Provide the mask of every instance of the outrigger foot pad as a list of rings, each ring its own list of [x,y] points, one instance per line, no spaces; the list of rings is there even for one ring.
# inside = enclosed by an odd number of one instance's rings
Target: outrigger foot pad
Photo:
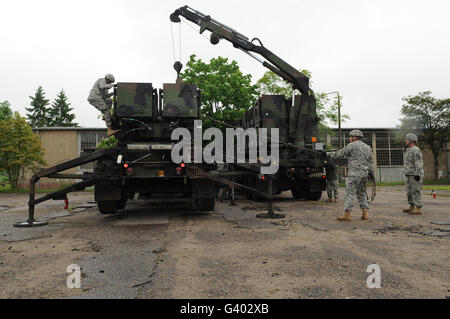
[[[14,223],[13,227],[23,228],[27,228],[44,226],[48,225],[48,221],[43,221],[29,220],[25,222],[22,222]]]
[[[263,213],[261,214],[257,214],[256,216],[257,218],[268,219],[281,219],[285,218],[285,215],[281,214],[269,213]]]

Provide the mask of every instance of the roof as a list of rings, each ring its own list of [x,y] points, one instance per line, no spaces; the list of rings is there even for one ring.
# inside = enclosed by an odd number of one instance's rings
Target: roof
[[[105,131],[107,130],[105,126],[105,128],[97,127],[43,127],[41,128],[34,128],[31,130],[36,131]]]
[[[392,131],[401,130],[401,129],[397,127],[379,128],[381,127],[370,128],[362,127],[359,127],[355,128],[341,128],[341,130],[354,130],[371,131],[381,131],[379,130],[386,131]],[[338,130],[338,128],[330,128],[333,130]]]

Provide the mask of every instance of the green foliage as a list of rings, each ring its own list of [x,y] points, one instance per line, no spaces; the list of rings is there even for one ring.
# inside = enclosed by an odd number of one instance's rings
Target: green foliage
[[[56,99],[54,100],[50,109],[49,110],[50,119],[49,120],[49,126],[54,127],[76,127],[79,125],[73,122],[75,115],[70,113],[74,108],[70,108],[70,104],[64,91],[65,90],[61,90],[58,94]]]
[[[338,103],[337,98],[322,92],[315,93],[316,102],[317,102],[316,108],[318,116],[323,120],[318,124],[319,133],[324,134],[326,133],[331,134],[331,130],[328,125],[330,124],[334,125],[338,125]],[[272,71],[267,71],[257,82],[258,90],[260,94],[279,95],[283,95],[287,98],[291,98],[293,94],[293,88],[292,84],[287,82]],[[348,115],[341,113],[341,121],[342,123],[351,118]],[[307,70],[299,70],[311,79],[312,76],[311,72]],[[310,85],[312,85],[312,81],[310,81]],[[342,95],[341,97],[340,96],[342,102]]]
[[[117,147],[117,139],[114,135],[107,138],[103,138],[96,147],[97,148],[105,149]]]
[[[49,108],[46,106],[49,104],[49,100],[45,98],[45,93],[42,87],[40,85],[36,91],[34,96],[28,96],[31,100],[30,107],[25,109],[30,113],[27,113],[28,122],[31,127],[46,127],[50,126],[51,122],[51,118],[49,116]]]
[[[23,117],[16,111],[11,119],[0,121],[0,171],[6,171],[8,176],[9,182],[13,191],[17,188],[20,178],[27,170],[36,171],[40,164],[44,166],[45,162],[43,158],[44,154],[39,136],[33,133],[31,128]]]
[[[229,62],[227,58],[219,57],[211,59],[209,63],[205,63],[201,59],[197,59],[195,55],[191,55],[190,59],[185,70],[181,75],[186,83],[196,84],[202,92],[202,114],[213,119],[236,125],[245,112],[251,107],[256,100],[258,93],[257,86],[251,84],[251,74],[244,75],[240,70],[236,61]],[[217,123],[213,123],[208,119],[204,119],[203,124],[205,128],[213,126],[221,128]]]
[[[9,120],[12,116],[12,111],[10,107],[11,105],[8,101],[4,100],[6,101],[0,102],[0,121],[3,120]]]
[[[401,131],[405,134],[411,132],[417,133],[419,139],[418,144],[431,150],[434,160],[434,167],[435,179],[438,179],[438,158],[441,153],[450,139],[450,99],[435,99],[430,91],[425,91],[413,96],[409,96],[402,99],[405,103],[402,107],[401,112]]]
[[[267,71],[256,83],[258,90],[260,94],[275,95],[283,95],[287,98],[291,98],[293,94],[293,87],[291,83],[287,82],[275,73],[271,71]],[[302,73],[311,78],[311,73],[307,70],[300,70]]]

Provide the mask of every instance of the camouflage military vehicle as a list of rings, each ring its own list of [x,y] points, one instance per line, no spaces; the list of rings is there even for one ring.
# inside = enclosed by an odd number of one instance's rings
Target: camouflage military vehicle
[[[142,198],[149,198],[159,195],[170,196],[180,196],[191,199],[194,207],[206,211],[215,209],[216,184],[198,174],[208,170],[210,166],[185,163],[175,164],[171,159],[171,151],[174,143],[171,139],[172,131],[180,127],[189,129],[193,137],[194,121],[200,119],[200,92],[195,85],[185,84],[179,79],[176,84],[163,84],[163,89],[158,90],[154,88],[151,83],[118,83],[115,88],[112,121],[114,129],[122,129],[116,136],[118,140],[118,147],[112,156],[102,158],[96,161],[94,173],[103,178],[95,184],[95,196],[100,212],[104,214],[112,214],[125,207],[127,200],[131,199],[138,195]]]
[[[293,101],[281,95],[262,95],[252,108],[246,112],[239,125],[245,129],[253,127],[260,128],[267,128],[269,133],[271,128],[279,128],[279,170],[272,178],[272,194],[279,194],[284,191],[291,190],[293,197],[311,200],[319,200],[326,187],[326,177],[324,169],[328,162],[327,158],[319,151],[313,151],[317,149],[323,149],[322,144],[317,143],[317,125],[318,119],[316,113],[314,96],[308,95],[296,95]],[[267,180],[257,176],[247,176],[245,183],[263,192],[267,192]],[[261,199],[253,193],[254,198]]]
[[[323,144],[317,140],[317,125],[320,119],[317,117],[315,96],[309,86],[309,78],[265,47],[257,37],[252,40],[230,27],[214,19],[210,16],[186,6],[174,10],[169,19],[176,24],[181,22],[180,16],[200,27],[200,33],[210,31],[210,41],[214,46],[222,39],[231,42],[234,47],[249,55],[270,70],[278,75],[286,81],[292,84],[294,90],[299,94],[290,99],[277,95],[263,95],[252,109],[247,112],[239,124],[243,128],[278,128],[280,137],[280,156],[279,171],[269,179],[258,174],[248,175],[240,182],[264,193],[270,193],[269,188],[275,194],[291,189],[294,198],[305,198],[311,200],[319,200],[323,191],[326,187],[326,178],[324,169],[328,164],[328,160],[323,151]],[[253,167],[236,164],[243,169],[251,169]],[[258,191],[251,194],[258,198]],[[265,61],[259,58],[256,54],[263,57]]]

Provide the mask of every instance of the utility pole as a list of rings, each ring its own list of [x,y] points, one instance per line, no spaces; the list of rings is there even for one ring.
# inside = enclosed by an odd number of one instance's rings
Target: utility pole
[[[339,149],[343,148],[342,147],[342,140],[341,123],[341,109],[340,96],[339,92],[337,92],[338,104],[338,129],[339,139],[338,137]]]

